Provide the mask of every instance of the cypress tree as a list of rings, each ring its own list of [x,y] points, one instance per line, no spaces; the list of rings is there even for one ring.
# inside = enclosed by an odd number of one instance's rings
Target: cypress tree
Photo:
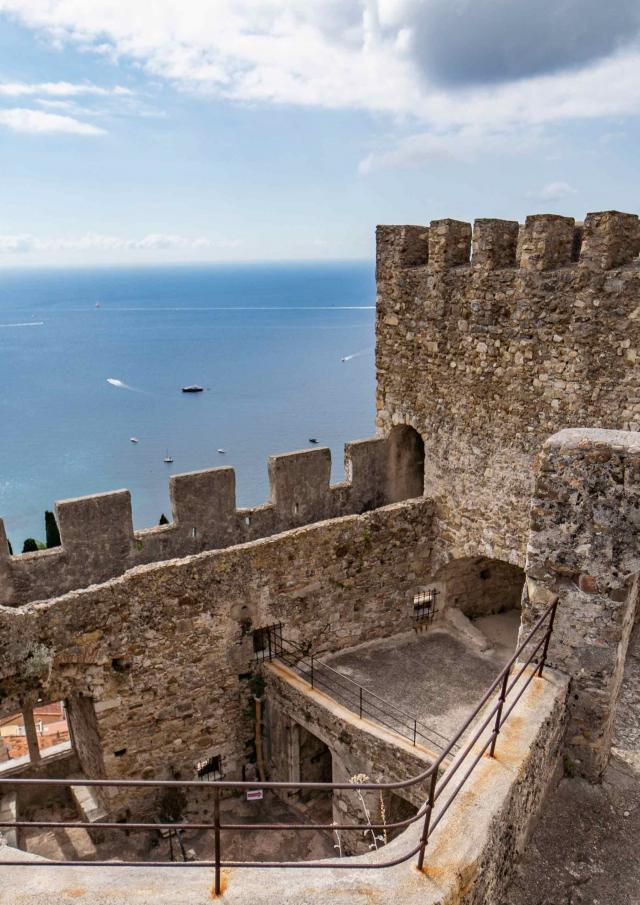
[[[28,538],[24,541],[22,553],[37,552],[39,548],[37,542],[34,538]]]
[[[13,555],[13,550],[11,542],[7,539],[8,548],[10,556],[11,555]]]
[[[164,525],[169,524],[169,521],[164,513],[162,513],[159,520],[159,525]]]
[[[54,513],[49,511],[45,511],[45,521],[46,543],[46,547],[49,548],[57,547],[61,545],[60,535],[56,519]]]

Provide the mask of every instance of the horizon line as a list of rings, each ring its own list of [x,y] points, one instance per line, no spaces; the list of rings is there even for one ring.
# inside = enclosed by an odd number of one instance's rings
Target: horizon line
[[[134,268],[175,267],[240,266],[297,265],[313,265],[347,263],[375,264],[375,255],[363,257],[301,258],[265,258],[225,259],[190,261],[179,260],[173,261],[141,261],[137,262],[115,261],[108,261],[79,263],[28,263],[22,264],[13,262],[6,264],[0,260],[0,272],[12,270],[26,271],[31,270],[81,270],[93,268],[109,268],[113,267]]]

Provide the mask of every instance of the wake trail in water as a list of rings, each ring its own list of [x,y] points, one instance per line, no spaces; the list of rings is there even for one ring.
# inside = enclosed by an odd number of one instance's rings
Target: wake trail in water
[[[37,326],[43,326],[45,322],[41,321],[39,322],[32,322],[10,323],[0,323],[0,328],[30,327]]]
[[[138,388],[133,387],[127,384],[120,379],[108,377],[106,380],[110,385],[120,389],[124,389],[130,391],[143,393],[144,391]]]
[[[373,351],[373,347],[369,347],[364,349],[343,357],[341,362],[347,362],[358,357],[368,354]]]

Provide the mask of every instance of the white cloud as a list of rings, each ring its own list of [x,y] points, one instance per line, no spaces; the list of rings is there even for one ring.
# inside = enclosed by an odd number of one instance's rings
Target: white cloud
[[[572,195],[576,194],[576,189],[566,182],[562,181],[557,181],[549,183],[543,187],[538,196],[542,201],[559,201]]]
[[[44,30],[61,47],[67,41],[113,60],[124,57],[144,67],[151,75],[170,80],[185,89],[244,102],[276,103],[363,110],[393,115],[411,135],[378,151],[360,165],[363,173],[381,166],[414,164],[441,155],[466,156],[487,150],[498,154],[516,140],[527,146],[527,133],[568,120],[633,116],[640,114],[640,56],[634,0],[612,0],[618,19],[609,8],[600,16],[598,0],[589,0],[592,16],[578,15],[583,0],[567,0],[562,5],[562,34],[558,42],[557,3],[513,0],[365,0],[155,0],[152,4],[125,0],[0,0],[0,9],[37,30]],[[460,79],[456,79],[449,50],[473,56]],[[483,40],[475,40],[472,24],[481,20]],[[455,35],[447,24],[452,15],[457,23]],[[511,24],[505,33],[504,15]]]
[[[32,247],[31,235],[26,234],[19,235],[0,235],[0,254],[19,254],[29,252]]]
[[[359,162],[358,170],[361,175],[368,175],[373,172],[383,169],[422,167],[435,160],[447,160],[469,161],[479,154],[487,153],[496,154],[517,154],[528,151],[541,144],[543,140],[538,127],[533,127],[529,130],[485,127],[481,125],[455,127],[442,131],[421,132],[409,135],[397,141],[388,149],[372,152]]]
[[[81,121],[69,116],[49,113],[44,111],[21,108],[0,109],[0,124],[18,132],[23,132],[36,134],[51,133],[62,133],[86,136],[96,136],[106,134],[104,129]]]
[[[34,96],[59,98],[85,96],[89,95],[102,97],[115,96],[127,96],[133,94],[130,90],[121,86],[116,86],[112,88],[106,88],[90,83],[49,82],[41,83],[7,82],[0,82],[0,96],[11,97]]]
[[[156,233],[137,239],[98,233],[89,232],[82,236],[73,238],[62,237],[42,238],[28,234],[0,235],[0,254],[22,254],[32,252],[49,252],[70,251],[74,252],[96,251],[100,252],[141,251],[157,251],[173,249],[188,250],[210,250],[236,248],[240,243],[236,239],[216,239],[208,237],[185,237],[180,235]]]

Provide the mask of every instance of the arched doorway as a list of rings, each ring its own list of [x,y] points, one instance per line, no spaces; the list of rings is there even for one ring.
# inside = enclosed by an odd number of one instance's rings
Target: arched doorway
[[[474,618],[514,610],[520,610],[525,574],[523,569],[505,561],[483,557],[468,557],[449,561],[434,577],[440,597],[439,607],[456,607],[470,618]]]
[[[515,649],[521,618],[521,600],[525,579],[524,570],[517,566],[501,560],[478,556],[454,559],[441,568],[425,586],[435,593],[435,610],[441,614],[445,611],[459,611],[461,615],[450,612],[446,618],[460,629],[472,622],[475,630],[481,633],[477,638],[485,637],[489,645],[508,654]]]
[[[424,492],[424,466],[425,454],[424,443],[418,431],[408,425],[397,425],[391,431],[388,438],[389,446],[387,501],[391,503],[422,496]]]

